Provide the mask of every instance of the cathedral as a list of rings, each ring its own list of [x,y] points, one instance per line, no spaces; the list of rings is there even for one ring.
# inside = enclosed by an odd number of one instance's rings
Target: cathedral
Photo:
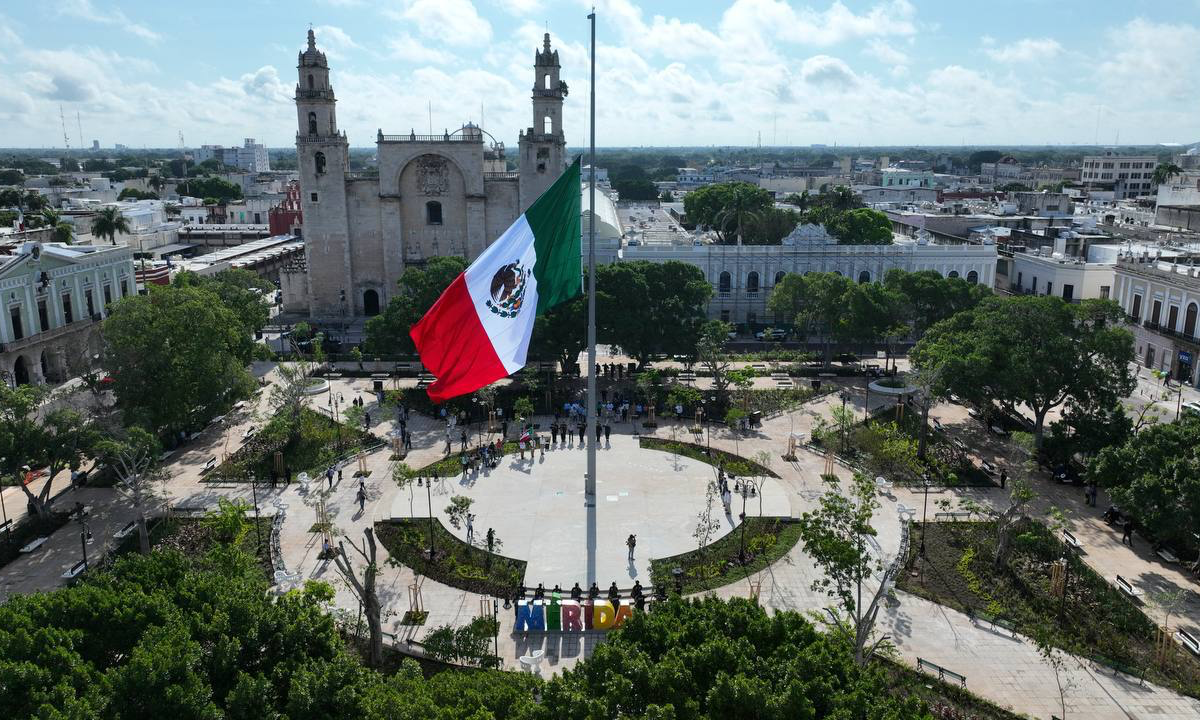
[[[295,99],[298,127],[296,145],[301,195],[305,266],[292,293],[306,297],[310,318],[325,322],[378,314],[396,290],[396,282],[407,265],[420,265],[432,257],[454,255],[472,260],[497,237],[558,177],[567,163],[561,113],[568,86],[560,80],[559,52],[552,50],[547,32],[542,49],[535,53],[532,98],[532,124],[519,135],[519,172],[507,171],[504,145],[473,124],[439,135],[385,134],[381,128],[376,135],[377,174],[349,172],[348,137],[338,129],[335,98],[325,54],[317,49],[315,35],[309,29],[306,49],[299,54]]]

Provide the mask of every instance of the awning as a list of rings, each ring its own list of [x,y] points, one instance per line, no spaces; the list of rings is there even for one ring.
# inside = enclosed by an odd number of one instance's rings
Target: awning
[[[149,252],[155,259],[160,259],[168,255],[177,253],[194,248],[200,247],[200,244],[193,243],[189,244],[177,243],[174,243],[151,249]]]

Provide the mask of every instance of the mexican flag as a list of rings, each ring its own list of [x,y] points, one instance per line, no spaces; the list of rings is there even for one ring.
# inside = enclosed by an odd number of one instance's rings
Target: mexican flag
[[[425,368],[437,378],[426,390],[434,402],[472,392],[524,367],[535,317],[581,292],[581,167],[579,158],[494,242],[445,290],[438,300],[410,332]]]

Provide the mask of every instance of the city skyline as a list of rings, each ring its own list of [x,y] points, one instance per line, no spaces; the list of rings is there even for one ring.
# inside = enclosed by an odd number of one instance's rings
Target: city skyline
[[[598,145],[607,146],[755,145],[804,145],[1115,144],[1193,143],[1200,135],[1200,122],[1187,92],[1200,58],[1200,3],[1178,3],[1174,8],[1096,2],[1087,16],[1071,15],[1071,9],[1025,1],[991,13],[983,24],[972,9],[941,2],[791,2],[744,0],[720,5],[615,1],[598,3]],[[294,144],[293,65],[310,21],[329,59],[341,123],[353,147],[371,145],[377,128],[393,133],[452,130],[471,120],[512,146],[520,129],[529,126],[530,63],[544,31],[550,33],[572,91],[563,113],[567,142],[577,147],[586,139],[587,4],[578,2],[426,0],[370,4],[354,0],[316,0],[310,3],[263,2],[181,10],[142,2],[72,1],[10,9],[0,16],[0,37],[11,51],[0,59],[0,114],[9,146],[63,148],[60,104],[72,148],[120,143],[135,147],[176,147],[182,131],[187,145],[238,144],[249,136],[276,148]]]

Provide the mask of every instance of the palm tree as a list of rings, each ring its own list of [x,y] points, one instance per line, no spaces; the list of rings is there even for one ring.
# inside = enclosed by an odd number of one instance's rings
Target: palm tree
[[[1171,178],[1182,174],[1182,168],[1173,163],[1160,163],[1155,169],[1152,176],[1152,180],[1155,186],[1167,184]]]
[[[155,174],[148,179],[148,183],[155,193],[160,192],[165,184],[165,181],[161,175]]]
[[[50,207],[46,207],[41,211],[40,216],[43,228],[44,227],[53,229],[53,241],[61,243],[70,244],[72,241],[74,230],[73,225],[63,220],[61,214],[57,211]]]
[[[744,227],[746,219],[755,220],[761,218],[761,210],[757,207],[758,203],[754,197],[758,187],[740,183],[731,188],[729,200],[722,210],[717,213],[714,219],[715,224],[724,236],[726,227],[733,221],[736,225],[737,246],[743,245]]]
[[[836,210],[841,211],[845,211],[855,209],[862,206],[859,196],[855,194],[851,188],[844,186],[837,186],[831,193],[830,205]]]
[[[101,209],[93,220],[91,229],[93,234],[101,238],[108,238],[111,244],[115,245],[115,236],[119,233],[127,233],[132,232],[127,219],[116,207],[107,207]]]

